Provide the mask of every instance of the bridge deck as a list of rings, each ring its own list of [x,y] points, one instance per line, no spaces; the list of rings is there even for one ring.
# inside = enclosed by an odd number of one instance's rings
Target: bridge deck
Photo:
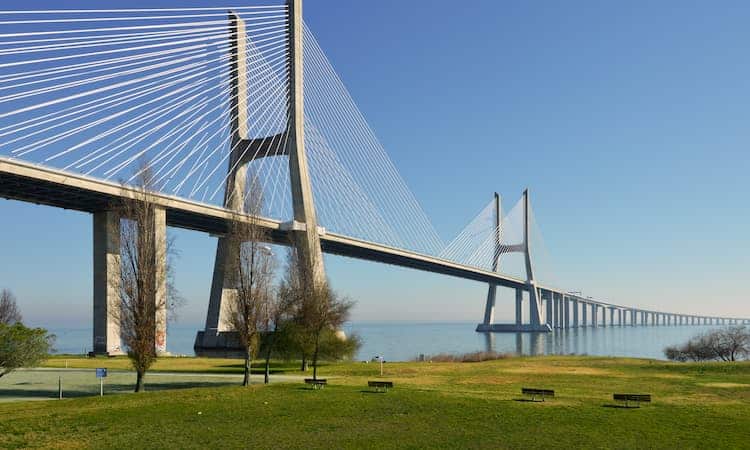
[[[120,199],[132,197],[135,191],[132,187],[10,159],[0,158],[0,197],[91,213],[107,209]],[[323,233],[321,237],[321,247],[326,253],[383,263],[512,288],[528,289],[528,284],[523,280],[438,258],[331,233]],[[167,224],[171,226],[219,235],[226,233],[229,220],[247,219],[247,216],[238,216],[223,208],[163,194],[154,194],[154,201],[165,208]],[[539,286],[547,293],[557,293],[582,303],[598,305],[602,307],[658,314],[673,314],[664,312],[629,307],[576,296],[553,288]],[[284,230],[280,221],[259,217],[260,224],[268,229],[271,240],[275,244],[290,245],[289,231]],[[694,317],[705,317],[715,319],[730,319],[721,317],[700,315]],[[692,317],[686,314],[674,314]]]
[[[0,158],[0,197],[91,213],[109,208],[120,199],[132,197],[136,191],[131,187],[14,160]],[[323,252],[383,263],[488,283],[492,283],[511,288],[527,288],[526,283],[522,280],[425,255],[331,233],[324,233],[321,237]],[[226,233],[228,220],[236,220],[238,216],[222,208],[162,194],[154,194],[154,201],[166,209],[167,225],[219,235]],[[260,224],[269,230],[272,242],[283,245],[289,245],[289,231],[283,230],[280,222],[272,219],[260,219]]]

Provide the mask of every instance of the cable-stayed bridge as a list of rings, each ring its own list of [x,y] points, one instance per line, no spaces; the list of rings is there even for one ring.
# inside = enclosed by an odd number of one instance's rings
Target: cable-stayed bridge
[[[23,11],[0,11],[0,196],[92,213],[94,228],[94,352],[119,353],[119,331],[109,316],[119,300],[107,280],[120,271],[119,244],[120,219],[113,208],[119,199],[132,197],[146,166],[150,169],[159,213],[155,216],[155,245],[164,245],[167,225],[218,235],[217,251],[205,329],[195,339],[198,352],[222,351],[228,344],[227,305],[233,289],[223,271],[232,251],[223,240],[230,220],[250,220],[243,208],[249,185],[263,200],[259,219],[274,243],[300,246],[317,283],[325,280],[324,252],[459,277],[489,284],[485,313],[477,331],[539,331],[582,326],[723,323],[749,323],[747,319],[705,316],[646,310],[585,297],[553,286],[554,272],[538,270],[544,247],[526,190],[517,204],[505,212],[497,193],[452,241],[443,241],[374,134],[302,18],[301,0],[284,3],[225,8]],[[515,289],[516,321],[506,324],[494,322],[497,288]],[[166,350],[166,325],[159,325],[157,349]]]

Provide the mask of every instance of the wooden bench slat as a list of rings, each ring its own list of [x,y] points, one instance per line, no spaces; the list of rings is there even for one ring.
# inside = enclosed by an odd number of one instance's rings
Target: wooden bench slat
[[[554,396],[554,390],[545,389],[527,388],[522,388],[522,393],[524,394],[533,395],[531,394],[550,396]]]
[[[321,389],[328,384],[326,379],[318,379],[316,380],[311,378],[307,378],[303,381],[307,384],[311,385],[313,389]]]
[[[613,400],[624,401],[649,402],[651,401],[651,394],[613,394]]]
[[[532,401],[535,401],[536,396],[541,396],[541,401],[544,402],[546,397],[554,397],[555,395],[554,390],[547,389],[531,388],[522,388],[522,395],[529,395],[532,397]]]

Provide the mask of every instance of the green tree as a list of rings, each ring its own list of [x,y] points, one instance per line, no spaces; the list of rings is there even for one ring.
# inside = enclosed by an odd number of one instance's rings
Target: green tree
[[[46,329],[38,328],[29,328],[18,322],[12,325],[0,324],[0,378],[19,368],[36,366],[47,358],[51,349],[54,339],[54,335],[49,335]]]

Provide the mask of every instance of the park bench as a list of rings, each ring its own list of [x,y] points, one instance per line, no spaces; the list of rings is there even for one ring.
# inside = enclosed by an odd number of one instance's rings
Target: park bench
[[[554,390],[545,389],[529,388],[522,388],[522,395],[528,395],[532,397],[532,401],[536,401],[536,397],[539,396],[541,397],[541,401],[544,402],[546,397],[555,397]]]
[[[651,394],[613,394],[613,399],[616,401],[621,401],[625,403],[625,408],[630,408],[632,407],[639,408],[641,402],[651,402]],[[635,402],[634,406],[630,406],[630,402]]]
[[[312,385],[312,389],[322,389],[326,384],[327,386],[327,380],[325,379],[317,379],[307,378],[304,380],[306,384]]]
[[[393,388],[393,382],[391,381],[386,381],[376,380],[372,381],[368,381],[368,387],[374,387],[376,392],[380,392],[382,388],[383,392],[387,392],[388,388]]]

